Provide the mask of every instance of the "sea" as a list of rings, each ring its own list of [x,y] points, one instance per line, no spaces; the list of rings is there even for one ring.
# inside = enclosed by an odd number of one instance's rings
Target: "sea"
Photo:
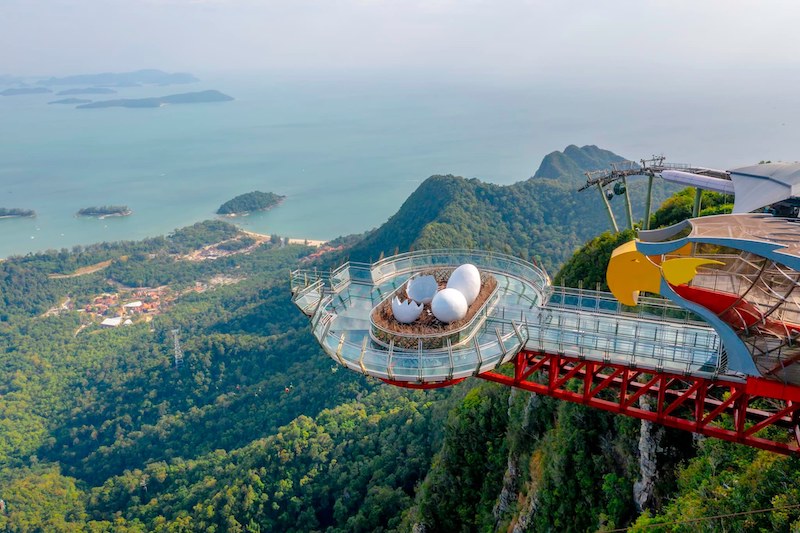
[[[634,160],[662,153],[671,161],[727,169],[767,160],[800,159],[800,110],[794,92],[796,81],[759,76],[742,84],[734,73],[627,78],[619,72],[586,80],[570,74],[517,79],[444,72],[285,72],[202,73],[200,82],[189,85],[120,88],[117,95],[98,95],[93,98],[132,98],[216,89],[236,98],[231,102],[176,105],[143,109],[112,108],[80,110],[71,105],[47,105],[60,97],[53,94],[0,97],[0,207],[35,209],[37,217],[0,219],[0,258],[103,241],[129,240],[164,234],[214,216],[219,205],[237,195],[255,190],[271,191],[287,197],[277,208],[231,220],[248,231],[321,241],[368,230],[385,222],[425,178],[437,174],[455,174],[505,185],[532,177],[544,155],[572,144],[594,144]],[[134,213],[129,217],[76,218],[79,208],[109,204],[129,206]]]

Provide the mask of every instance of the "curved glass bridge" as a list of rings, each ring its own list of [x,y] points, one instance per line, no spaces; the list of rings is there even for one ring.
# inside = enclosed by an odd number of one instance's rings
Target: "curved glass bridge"
[[[448,385],[468,377],[490,372],[511,361],[521,352],[558,354],[586,361],[621,365],[629,368],[714,379],[723,374],[728,380],[742,381],[744,376],[729,373],[724,350],[716,332],[693,314],[664,299],[640,297],[637,308],[624,307],[610,293],[554,287],[544,270],[526,261],[499,253],[470,250],[426,250],[392,256],[372,264],[349,262],[328,273],[311,270],[296,270],[291,273],[292,300],[311,320],[312,332],[328,355],[350,369],[397,385],[425,388]],[[496,278],[498,287],[490,305],[486,305],[459,330],[461,334],[447,339],[439,349],[423,349],[423,337],[402,344],[417,349],[376,342],[371,334],[376,326],[371,320],[373,309],[397,290],[414,274],[432,268],[455,267],[469,262]]]

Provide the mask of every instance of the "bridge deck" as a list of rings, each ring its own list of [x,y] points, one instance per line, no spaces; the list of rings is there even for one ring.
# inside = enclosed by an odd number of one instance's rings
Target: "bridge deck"
[[[698,377],[714,377],[725,374],[726,369],[719,339],[713,330],[669,302],[658,299],[644,299],[639,309],[624,309],[608,293],[552,287],[545,273],[530,263],[505,255],[476,251],[425,251],[404,254],[370,265],[348,263],[325,276],[315,272],[295,271],[292,278],[294,301],[311,319],[312,331],[328,355],[352,370],[383,379],[413,383],[437,383],[482,374],[512,360],[520,350],[557,353],[582,359]],[[372,309],[399,287],[415,272],[433,266],[456,266],[468,262],[494,275],[499,286],[497,303],[485,319],[478,321],[474,335],[468,343],[436,350],[385,348],[372,341],[370,335]],[[738,375],[727,379],[742,379]]]

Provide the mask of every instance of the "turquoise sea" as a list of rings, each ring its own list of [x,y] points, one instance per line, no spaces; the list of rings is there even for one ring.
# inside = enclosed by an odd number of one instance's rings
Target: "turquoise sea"
[[[214,88],[234,96],[234,102],[137,109],[119,108],[80,110],[68,105],[47,105],[56,95],[0,97],[0,207],[31,208],[39,214],[35,219],[0,219],[0,257],[107,240],[135,239],[158,235],[212,216],[219,205],[233,196],[256,189],[287,195],[286,201],[273,210],[235,220],[247,230],[323,240],[376,227],[392,215],[421,181],[432,174],[449,173],[506,184],[532,176],[544,154],[571,144],[596,144],[633,159],[663,152],[673,161],[730,168],[764,159],[797,159],[800,134],[800,110],[789,87],[742,87],[721,93],[712,87],[688,84],[684,87],[588,85],[567,80],[515,83],[441,74],[361,73],[273,73],[201,76],[204,81],[193,85],[120,89],[119,97],[152,96]],[[99,219],[74,217],[80,207],[122,203],[134,210],[132,217]]]

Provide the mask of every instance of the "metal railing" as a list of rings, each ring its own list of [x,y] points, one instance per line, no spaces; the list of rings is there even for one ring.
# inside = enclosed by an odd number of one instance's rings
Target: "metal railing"
[[[608,292],[551,286],[546,273],[528,262],[502,254],[472,250],[427,250],[407,253],[381,260],[374,264],[346,263],[328,274],[299,270],[292,272],[293,301],[311,317],[312,332],[329,355],[352,370],[391,380],[426,382],[444,381],[479,374],[508,361],[522,348],[570,355],[589,360],[617,362],[636,368],[660,369],[677,373],[715,375],[726,370],[719,339],[714,331],[695,315],[664,299],[641,297],[637,308],[623,306]],[[498,303],[476,322],[465,326],[474,330],[464,343],[445,338],[440,346],[432,348],[417,341],[413,347],[401,347],[392,339],[387,339],[382,346],[369,337],[375,323],[363,313],[388,297],[414,273],[432,267],[453,267],[467,262],[475,264],[482,271],[498,274]],[[361,320],[363,330],[337,329],[337,317],[344,325]]]
[[[622,305],[611,292],[572,288],[560,286],[550,288],[545,306],[550,308],[583,310],[601,313],[656,319],[669,322],[681,322],[707,327],[707,323],[694,313],[682,308],[670,301],[663,298],[640,296],[638,305],[634,307]]]

